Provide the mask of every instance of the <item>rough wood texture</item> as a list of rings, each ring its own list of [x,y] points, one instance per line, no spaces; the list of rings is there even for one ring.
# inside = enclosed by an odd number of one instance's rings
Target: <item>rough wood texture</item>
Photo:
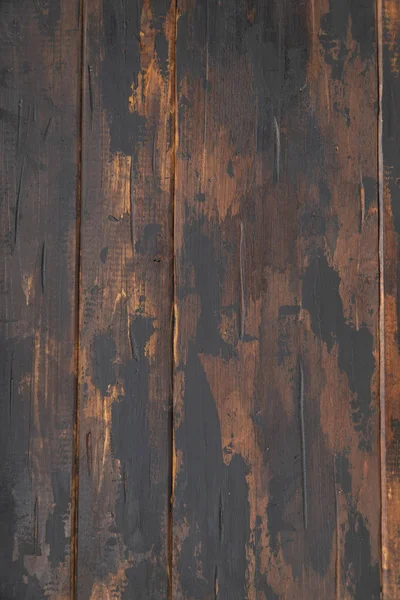
[[[76,193],[78,164],[79,100],[78,96],[80,47],[78,2],[62,0],[58,2],[0,2],[0,138],[1,242],[0,293],[0,393],[0,597],[6,599],[70,598],[70,539],[73,414],[75,387],[75,321]]]
[[[193,599],[361,598],[380,598],[378,403],[377,102],[376,36],[374,2],[291,2],[178,0],[177,55],[178,121],[175,221],[177,328],[175,355],[174,431],[173,598]]]
[[[174,121],[172,111],[173,66],[175,25],[174,7],[167,1],[128,2],[96,0],[87,4],[84,20],[84,95],[82,161],[82,204],[79,384],[80,388],[79,502],[77,598],[94,600],[166,598],[168,585],[168,515],[170,488],[170,423],[172,352],[172,207],[174,148]]]
[[[382,468],[383,503],[382,522],[383,551],[382,556],[384,599],[393,600],[400,598],[400,407],[399,399],[400,383],[400,339],[399,335],[400,301],[400,188],[400,71],[399,54],[400,34],[399,30],[400,8],[399,4],[392,0],[384,0],[381,6],[381,33],[382,45],[380,49],[381,116],[381,148],[380,173],[381,193],[383,201],[383,235],[384,245],[383,252],[384,298],[384,323],[381,354],[383,363],[382,374],[383,383],[382,392]]]
[[[400,600],[400,332],[400,124],[400,12],[398,0],[136,0],[3,0],[0,4],[0,246],[0,599],[143,600],[357,600]]]

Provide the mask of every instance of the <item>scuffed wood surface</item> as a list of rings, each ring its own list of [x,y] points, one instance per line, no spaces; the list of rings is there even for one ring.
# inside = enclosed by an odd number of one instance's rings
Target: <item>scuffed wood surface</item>
[[[87,4],[84,20],[84,96],[82,160],[82,204],[79,384],[80,388],[79,501],[77,597],[94,600],[132,598],[167,598],[169,526],[168,515],[170,488],[170,423],[172,348],[172,206],[174,146],[172,101],[175,13],[169,2],[128,2],[96,0]]]
[[[74,404],[75,392],[75,328],[76,316],[75,287],[76,255],[76,197],[78,166],[79,105],[78,101],[80,48],[79,17],[79,2],[1,2],[0,7],[0,188],[1,192],[0,338],[0,597],[6,599],[70,598],[71,490]]]
[[[399,180],[399,7],[395,0],[304,0],[71,0],[0,2],[0,178],[1,200],[0,334],[0,598],[95,600],[275,600],[279,599],[390,600],[400,599],[399,373]]]
[[[380,598],[380,588],[378,414],[378,304],[377,119],[377,76],[374,2],[297,2],[178,1],[177,56],[178,124],[175,223],[177,326],[174,388],[175,460],[173,527],[173,598],[269,599],[284,598]]]

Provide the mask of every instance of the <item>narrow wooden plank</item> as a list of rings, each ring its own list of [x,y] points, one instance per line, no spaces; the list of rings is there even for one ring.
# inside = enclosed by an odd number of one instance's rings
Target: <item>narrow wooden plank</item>
[[[381,340],[382,346],[382,443],[382,455],[383,515],[382,526],[383,550],[383,596],[385,600],[395,600],[400,598],[400,466],[399,459],[400,445],[400,406],[399,401],[400,379],[400,347],[399,343],[400,287],[399,253],[400,249],[400,213],[399,209],[400,193],[400,123],[399,118],[400,84],[399,57],[400,35],[399,29],[400,9],[398,3],[391,0],[384,0],[378,4],[380,10],[381,26],[379,31],[381,44],[380,52],[381,114],[381,125],[380,137],[381,151],[380,170],[381,194],[383,202],[383,232],[384,248],[381,248],[384,289],[382,300],[384,323]]]
[[[84,54],[84,121],[82,179],[81,291],[80,353],[80,454],[77,595],[78,599],[166,598],[168,585],[168,512],[170,488],[171,323],[172,297],[172,206],[174,146],[172,102],[175,11],[169,1],[95,1],[86,3]]]
[[[380,597],[379,544],[380,483],[378,449],[378,318],[377,99],[376,29],[374,1],[315,2],[179,0],[177,35],[178,140],[177,144],[175,226],[177,320],[174,385],[174,434],[173,597],[177,599],[256,599],[299,598],[376,599]]]
[[[77,166],[79,123],[79,0],[59,0],[52,2],[1,2],[0,7],[0,187],[1,191],[0,242],[1,246],[0,287],[0,378],[1,398],[0,411],[0,597],[34,599],[70,597],[70,555],[71,483],[75,381],[75,257]]]

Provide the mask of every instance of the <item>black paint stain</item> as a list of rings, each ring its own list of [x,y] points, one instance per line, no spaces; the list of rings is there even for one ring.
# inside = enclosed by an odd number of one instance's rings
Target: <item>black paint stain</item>
[[[140,72],[140,22],[142,5],[141,1],[123,3],[111,2],[104,0],[103,5],[103,56],[101,78],[104,104],[108,111],[108,117],[110,125],[110,152],[120,151],[129,156],[134,156],[138,145],[143,139],[146,123],[146,119],[135,112],[131,113],[128,109],[128,100],[132,93],[132,84],[136,89]]]
[[[352,493],[352,478],[348,455],[344,452],[336,456],[336,477],[341,489],[345,496],[347,504],[347,519],[344,543],[343,569],[342,582],[347,588],[348,593],[356,600],[363,600],[367,598],[378,600],[381,594],[380,585],[380,572],[378,563],[372,563],[371,542],[367,521],[357,508],[357,502]]]
[[[226,358],[234,351],[223,339],[220,334],[221,316],[221,290],[224,273],[221,261],[207,229],[208,222],[204,217],[192,218],[188,213],[184,228],[184,246],[181,258],[181,269],[183,273],[192,265],[194,272],[194,290],[199,294],[201,303],[201,312],[197,327],[197,347],[199,352],[216,356],[221,353]],[[180,288],[179,293],[181,297],[193,290],[184,287]]]
[[[336,271],[329,265],[325,256],[321,254],[311,259],[304,276],[303,283],[303,307],[310,313],[312,330],[326,345],[329,353],[336,344],[338,348],[338,368],[347,375],[351,391],[356,395],[352,403],[352,417],[355,429],[361,434],[360,447],[366,451],[371,451],[371,381],[375,365],[373,353],[373,338],[371,332],[364,324],[357,330],[351,325],[346,322],[343,310],[343,305],[339,290],[340,278]]]
[[[219,420],[214,399],[198,355],[197,343],[191,341],[189,345],[185,379],[187,383],[184,396],[184,418],[176,433],[177,448],[185,448],[182,467],[176,478],[175,501],[175,515],[185,515],[189,530],[188,536],[184,539],[178,560],[180,579],[184,593],[189,597],[202,598],[214,593],[215,573],[218,573],[218,597],[241,600],[247,596],[246,569],[247,565],[246,546],[250,540],[250,512],[246,476],[249,470],[241,456],[234,453],[228,466],[223,463]],[[201,564],[201,576],[198,568]]]
[[[107,260],[108,252],[108,247],[104,247],[101,251],[100,254],[100,258],[102,263],[105,264]]]
[[[112,417],[111,444],[113,456],[121,463],[121,475],[115,513],[116,528],[109,531],[111,535],[106,544],[105,562],[100,564],[93,556],[92,572],[104,575],[115,568],[114,560],[117,543],[116,533],[121,534],[125,548],[126,559],[133,555],[140,558],[133,566],[126,569],[127,584],[120,591],[124,599],[135,597],[143,599],[167,595],[164,516],[167,503],[167,489],[164,481],[156,482],[154,478],[154,461],[158,460],[157,467],[162,472],[167,469],[167,451],[164,465],[154,456],[147,414],[150,395],[149,385],[150,373],[149,360],[145,353],[146,345],[154,332],[154,319],[139,313],[130,317],[130,343],[132,348],[131,357],[122,362],[116,360],[117,355],[115,343],[109,331],[97,334],[93,343],[93,362],[94,382],[103,394],[107,394],[108,386],[120,381],[124,391],[112,405]],[[91,470],[92,441],[87,439],[87,451],[88,469]]]
[[[375,8],[373,3],[362,0],[329,0],[329,11],[322,16],[320,22],[321,32],[319,38],[324,51],[326,63],[332,67],[332,76],[338,80],[342,80],[345,62],[347,58],[360,57],[364,62],[371,58],[375,59],[376,34],[375,21]],[[352,38],[357,47],[352,51],[350,42],[348,46],[348,32],[350,25]]]
[[[65,558],[65,550],[67,545],[67,541],[65,533],[65,524],[68,518],[69,504],[70,480],[70,476],[68,472],[57,471],[52,473],[51,477],[53,496],[55,507],[48,517],[46,523],[46,542],[50,547],[50,552],[49,557],[52,568],[56,568],[59,564],[64,562]]]
[[[93,383],[100,391],[103,396],[106,396],[108,390],[108,386],[114,386],[116,382],[116,378],[114,364],[116,357],[116,348],[114,340],[110,333],[97,333],[93,339]]]
[[[150,223],[145,225],[143,235],[140,240],[136,241],[135,249],[137,253],[150,255],[155,256],[159,251],[160,245],[160,241],[162,236],[162,232],[161,225],[156,223]]]
[[[165,594],[166,577],[163,552],[165,547],[163,521],[165,511],[167,490],[163,482],[157,483],[153,480],[152,469],[153,453],[147,414],[149,399],[149,383],[150,373],[149,360],[145,353],[146,345],[154,332],[153,319],[137,314],[131,321],[131,336],[135,341],[136,355],[119,366],[118,373],[124,387],[124,393],[112,407],[112,434],[114,454],[120,461],[122,468],[119,496],[116,505],[116,523],[126,545],[126,559],[130,553],[137,556],[150,552],[150,557],[144,559],[136,565],[126,570],[128,583],[121,597],[128,599],[137,595],[139,590],[142,598],[153,597]]]
[[[169,48],[168,41],[166,37],[163,28],[156,34],[155,41],[155,50],[160,67],[160,70],[163,78],[166,79],[168,72],[168,54]]]

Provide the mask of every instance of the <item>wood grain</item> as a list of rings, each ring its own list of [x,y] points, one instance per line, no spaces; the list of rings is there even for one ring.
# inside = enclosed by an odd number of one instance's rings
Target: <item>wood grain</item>
[[[383,208],[382,230],[384,244],[382,250],[383,290],[382,303],[384,320],[381,339],[382,373],[382,489],[383,493],[382,536],[383,599],[394,600],[400,598],[400,465],[399,461],[400,441],[400,408],[399,401],[400,379],[399,374],[400,362],[399,329],[400,305],[400,273],[399,269],[400,231],[399,192],[400,176],[400,156],[399,152],[400,132],[399,110],[400,92],[399,67],[399,4],[390,0],[385,0],[380,5],[381,28],[380,69],[381,99],[380,162],[380,179]]]
[[[400,125],[400,14],[397,0],[71,0],[5,0],[0,3],[0,248],[0,598],[74,600],[275,600],[279,599],[400,600],[400,343]]]
[[[84,19],[84,56],[83,65],[84,95],[82,161],[82,203],[79,368],[80,398],[79,449],[79,501],[77,598],[93,600],[167,598],[170,488],[172,329],[172,209],[174,153],[173,82],[174,62],[175,8],[168,2],[95,1],[86,4]]]
[[[370,0],[360,2],[290,2],[179,0],[177,36],[177,105],[178,109],[175,220],[176,276],[176,331],[174,388],[173,598],[180,599],[254,599],[299,598],[376,599],[380,597],[380,479],[379,466],[378,325],[377,81],[375,4]]]
[[[0,129],[1,249],[0,284],[0,384],[2,401],[0,407],[0,597],[6,599],[70,598],[71,480],[75,383],[75,339],[76,195],[78,164],[79,102],[79,1],[60,0],[53,2],[1,2],[0,7]]]

